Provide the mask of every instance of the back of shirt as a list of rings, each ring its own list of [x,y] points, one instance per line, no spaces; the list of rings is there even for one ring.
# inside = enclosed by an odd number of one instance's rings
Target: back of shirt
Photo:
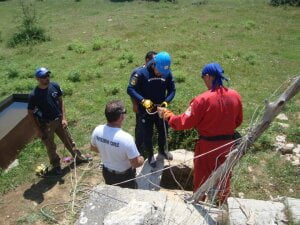
[[[134,159],[140,155],[136,147],[133,137],[128,133],[119,128],[110,127],[106,125],[99,125],[94,129],[91,139],[91,144],[97,148],[101,156],[102,163],[108,168],[116,171],[121,172],[125,171],[131,167],[129,159]]]
[[[169,123],[171,127],[177,130],[182,130],[187,129],[196,128],[199,134],[205,136],[232,135],[237,127],[241,124],[243,119],[243,115],[241,99],[240,95],[234,90],[225,88],[220,88],[213,91],[207,91],[199,95],[192,100],[189,107],[186,112],[180,115],[171,117]]]

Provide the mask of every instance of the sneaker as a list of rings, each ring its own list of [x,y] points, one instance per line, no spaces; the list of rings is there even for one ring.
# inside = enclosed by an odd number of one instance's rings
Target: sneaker
[[[155,160],[154,156],[150,156],[148,159],[148,163],[149,163],[151,167],[156,167],[156,158]]]
[[[171,160],[173,160],[173,156],[170,152],[166,151],[163,152],[158,154],[161,155],[167,160],[173,161]]]

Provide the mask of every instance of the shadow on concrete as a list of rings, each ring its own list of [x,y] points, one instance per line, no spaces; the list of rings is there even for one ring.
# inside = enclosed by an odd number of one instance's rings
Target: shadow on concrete
[[[64,184],[64,180],[63,177],[67,174],[74,168],[74,164],[73,163],[69,165],[62,169],[62,173],[61,175],[53,176],[48,176],[41,179],[38,183],[34,184],[24,192],[23,195],[24,198],[29,200],[34,201],[38,204],[42,203],[44,200],[44,193],[48,191],[53,188],[56,184]]]

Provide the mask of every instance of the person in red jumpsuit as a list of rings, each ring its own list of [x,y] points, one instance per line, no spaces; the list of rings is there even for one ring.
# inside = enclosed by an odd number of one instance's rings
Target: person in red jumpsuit
[[[241,98],[238,92],[232,89],[227,88],[223,85],[223,81],[228,79],[223,75],[224,71],[218,63],[211,63],[204,66],[202,70],[202,78],[208,90],[192,99],[189,106],[185,112],[180,115],[176,115],[166,108],[158,108],[160,116],[169,122],[170,127],[176,130],[185,130],[194,128],[198,131],[199,138],[196,143],[194,156],[197,157],[197,156],[208,152],[233,141],[235,138],[235,129],[241,125],[243,119],[243,115]],[[213,171],[223,163],[233,144],[228,144],[228,145],[198,158],[194,159],[194,173],[193,186],[194,192],[206,181]],[[228,173],[228,176],[219,183],[218,188],[218,198],[221,203],[225,201],[230,192],[230,183],[231,173]],[[199,199],[203,201],[205,199]]]

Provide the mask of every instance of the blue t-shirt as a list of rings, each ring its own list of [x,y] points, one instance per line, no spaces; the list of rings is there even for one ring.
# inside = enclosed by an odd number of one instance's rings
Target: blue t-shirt
[[[127,91],[127,92],[131,97],[140,102],[144,99],[149,99],[155,104],[160,104],[164,101],[171,102],[175,95],[175,83],[171,72],[167,75],[163,75],[159,77],[155,75],[153,69],[152,70],[153,61],[150,61],[148,65],[137,70],[133,72],[136,72],[131,76]]]
[[[29,100],[28,107],[29,110],[37,110],[40,115],[39,116],[44,120],[53,120],[61,116],[62,114],[61,109],[59,103],[59,97],[62,96],[62,91],[60,87],[57,83],[53,82],[50,82],[48,88],[44,89],[37,87],[33,90],[29,96]]]

